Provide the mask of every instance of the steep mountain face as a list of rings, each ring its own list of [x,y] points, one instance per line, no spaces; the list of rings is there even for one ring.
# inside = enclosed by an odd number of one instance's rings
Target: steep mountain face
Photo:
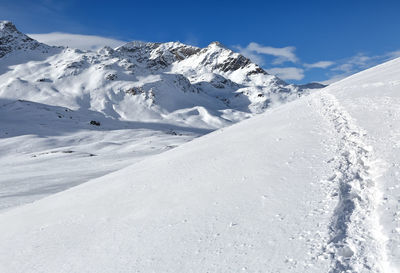
[[[206,48],[193,47],[176,42],[164,43],[131,42],[116,49],[104,48],[97,52],[83,51],[69,48],[51,47],[41,44],[18,31],[11,22],[1,22],[0,28],[0,98],[13,100],[20,99],[70,108],[73,110],[88,109],[102,113],[106,117],[112,117],[120,120],[162,122],[206,128],[219,128],[261,112],[272,105],[292,100],[302,94],[302,88],[287,84],[276,77],[267,73],[261,68],[243,56],[230,50],[217,42],[212,43]]]

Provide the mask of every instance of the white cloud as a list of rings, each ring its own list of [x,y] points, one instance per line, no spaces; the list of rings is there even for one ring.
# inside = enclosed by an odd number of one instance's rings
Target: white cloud
[[[284,80],[300,80],[304,78],[304,70],[300,68],[292,67],[274,67],[276,68],[267,69],[267,72],[271,74],[275,75]]]
[[[359,53],[351,57],[339,60],[336,62],[336,66],[333,66],[328,74],[330,78],[322,83],[329,84],[337,81],[356,73],[392,59],[400,57],[400,50],[389,52],[382,55],[375,55],[369,56],[363,53]]]
[[[262,55],[270,55],[276,57],[272,64],[281,64],[285,62],[290,62],[294,63],[298,62],[298,59],[294,52],[296,48],[291,46],[281,48],[277,48],[268,46],[264,46],[254,42],[250,42],[245,48],[238,46],[234,47],[243,55],[250,59],[254,62],[260,65],[264,65],[265,61]]]
[[[398,51],[393,51],[386,54],[386,56],[390,59],[399,58],[400,56],[400,50],[396,50]]]
[[[377,55],[369,56],[363,53],[359,53],[351,57],[343,59],[337,61],[335,66],[333,66],[328,74],[330,78],[323,83],[331,83],[340,80],[349,76],[356,73],[374,66],[385,62],[400,56],[400,51],[394,51],[381,55]]]
[[[126,43],[125,41],[109,38],[98,36],[91,35],[71,34],[67,33],[53,32],[55,33],[37,34],[27,34],[32,38],[46,44],[56,46],[66,46],[79,49],[86,50],[96,50],[105,46],[108,46],[113,48],[117,47]]]
[[[247,49],[248,48],[243,48],[239,46],[235,46],[234,48],[236,48],[241,54],[260,66],[261,66],[265,65],[265,61],[263,57],[258,54],[255,53]]]
[[[309,64],[305,63],[304,66],[305,67],[310,69],[313,68],[320,68],[324,69],[329,67],[333,65],[334,64],[335,64],[334,62],[330,61],[321,61],[317,62]]]
[[[290,62],[295,63],[299,61],[297,57],[294,52],[296,48],[291,46],[281,48],[277,48],[268,46],[264,46],[254,42],[250,42],[246,47],[236,46],[235,47],[240,53],[259,65],[261,66],[265,66],[265,60],[263,55],[269,55],[275,57],[271,64],[277,65],[281,64],[285,62]],[[304,69],[295,67],[273,67],[266,70],[271,74],[275,75],[284,80],[300,80],[304,78]]]
[[[330,70],[334,71],[345,72],[343,73],[351,74],[368,68],[384,62],[390,60],[388,59],[393,59],[394,56],[388,54],[392,54],[390,53],[383,55],[369,56],[368,56],[363,53],[358,53],[357,55],[337,61],[337,66],[334,67]],[[392,53],[395,54],[395,52]]]
[[[274,64],[279,64],[287,61],[295,63],[299,60],[298,59],[294,52],[296,48],[291,46],[281,48],[277,48],[268,46],[264,46],[257,44],[259,43],[251,42],[246,48],[247,50],[261,54],[271,55],[277,57],[277,58],[274,62]]]

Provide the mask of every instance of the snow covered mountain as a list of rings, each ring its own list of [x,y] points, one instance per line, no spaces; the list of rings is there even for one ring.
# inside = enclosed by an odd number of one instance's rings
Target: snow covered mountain
[[[0,164],[2,171],[0,175],[0,210],[35,200],[122,168],[151,155],[165,151],[211,131],[250,117],[280,103],[292,100],[307,92],[305,88],[287,84],[276,77],[267,73],[248,59],[216,42],[203,49],[175,42],[159,43],[132,42],[115,49],[104,48],[96,52],[49,46],[38,42],[19,32],[11,22],[1,21],[0,26]]]
[[[24,272],[282,272],[400,272],[400,227],[399,223],[400,195],[400,58],[352,76],[323,89],[239,123],[196,139],[175,149],[148,158],[126,168],[30,204],[0,213],[0,271],[5,273]]]
[[[272,104],[287,101],[299,96],[303,89],[293,85],[289,85],[276,77],[268,74],[256,64],[216,42],[203,49],[175,42],[167,43],[155,43],[131,42],[116,49],[104,48],[96,52],[49,46],[41,44],[18,31],[12,23],[3,21],[0,25],[0,98],[13,100],[19,99],[69,108],[73,110],[81,109],[92,110],[113,118],[132,121],[168,122],[169,123],[215,129],[246,118],[255,113],[260,113]]]

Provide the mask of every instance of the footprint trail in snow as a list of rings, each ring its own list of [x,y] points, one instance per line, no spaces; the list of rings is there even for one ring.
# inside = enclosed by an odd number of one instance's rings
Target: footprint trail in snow
[[[332,163],[335,164],[335,172],[330,179],[331,183],[337,184],[337,193],[333,193],[338,197],[338,203],[334,211],[329,229],[330,233],[330,239],[324,250],[331,258],[331,266],[330,273],[347,272],[391,272],[385,247],[386,238],[382,231],[377,211],[382,195],[377,180],[382,171],[383,162],[375,157],[372,147],[366,144],[366,132],[357,126],[352,118],[341,106],[333,95],[324,92],[321,96],[315,97],[324,117],[331,123],[339,137],[337,156]]]

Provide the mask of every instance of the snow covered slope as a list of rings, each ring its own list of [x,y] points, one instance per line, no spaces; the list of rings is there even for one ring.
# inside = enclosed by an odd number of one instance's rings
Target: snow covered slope
[[[171,149],[196,137],[210,132],[210,130],[179,126],[168,124],[143,122],[123,121],[105,117],[100,112],[80,110],[75,111],[64,107],[51,106],[22,100],[12,101],[0,99],[0,155],[0,209],[5,209],[39,199],[43,197],[127,166],[141,160],[146,157]],[[100,126],[92,125],[91,121],[99,122]]]
[[[396,59],[343,80],[317,92],[230,127],[219,130],[170,151],[153,156],[131,166],[33,203],[0,214],[0,272],[247,272],[400,272],[399,186],[400,138],[400,59]]]
[[[276,77],[267,73],[249,60],[216,42],[203,49],[176,42],[164,43],[131,42],[116,49],[104,48],[96,52],[49,46],[38,42],[19,32],[11,22],[0,21],[0,168],[0,210],[35,200],[129,165],[150,155],[164,151],[204,134],[250,117],[280,103],[292,100],[307,92],[304,88],[287,84]]]

